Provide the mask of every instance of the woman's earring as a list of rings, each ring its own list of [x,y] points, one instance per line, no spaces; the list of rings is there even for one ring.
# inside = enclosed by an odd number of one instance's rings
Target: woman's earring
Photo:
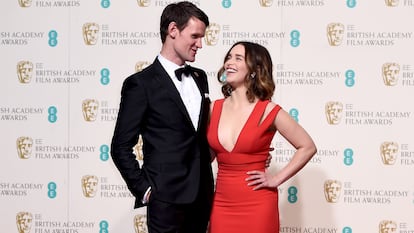
[[[222,81],[223,83],[226,82],[226,77],[227,79],[226,72],[225,70],[221,75],[219,79],[221,83]]]
[[[254,72],[250,74],[250,78],[253,79],[255,78],[256,74],[255,72]]]

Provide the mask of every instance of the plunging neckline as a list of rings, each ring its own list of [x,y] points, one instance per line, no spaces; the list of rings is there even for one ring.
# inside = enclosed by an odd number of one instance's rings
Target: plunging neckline
[[[222,149],[228,153],[233,153],[235,148],[236,148],[240,139],[240,137],[245,129],[253,114],[258,106],[258,105],[260,101],[257,101],[254,106],[248,117],[240,131],[238,136],[237,137],[232,149],[230,150],[226,149],[223,145],[220,140],[219,133],[219,129],[222,112],[223,111],[224,99],[221,103],[221,107],[218,118],[217,127],[217,139],[218,143]]]

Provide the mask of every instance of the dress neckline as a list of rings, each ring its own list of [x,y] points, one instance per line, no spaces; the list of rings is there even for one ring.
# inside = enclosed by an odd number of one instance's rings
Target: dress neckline
[[[219,103],[219,111],[217,119],[217,139],[218,143],[222,149],[228,153],[233,153],[235,149],[239,143],[240,139],[240,137],[247,126],[247,125],[253,116],[253,114],[256,110],[258,107],[260,102],[264,102],[259,100],[258,100],[253,108],[243,126],[240,131],[238,136],[237,137],[232,149],[230,150],[226,149],[221,142],[219,138],[219,126],[223,108],[224,100],[226,99],[222,99]],[[267,103],[268,103],[268,101],[264,101]]]

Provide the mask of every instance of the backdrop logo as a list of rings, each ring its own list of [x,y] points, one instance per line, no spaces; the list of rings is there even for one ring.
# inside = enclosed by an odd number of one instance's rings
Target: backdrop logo
[[[31,191],[37,191],[42,192],[44,187],[44,184],[39,183],[27,182],[19,183],[15,183],[1,182],[0,185],[0,196],[4,198],[5,197],[16,197],[29,196]]]
[[[150,62],[146,61],[138,61],[137,63],[136,61],[135,68],[135,72],[139,72],[141,71],[150,65]]]
[[[45,143],[43,139],[39,138],[33,138],[25,136],[22,136],[17,138],[16,142],[18,155],[20,159],[30,159],[51,160],[62,160],[79,159],[82,154],[89,154],[94,153],[98,150],[95,146],[87,145],[52,145]]]
[[[399,82],[402,86],[409,87],[414,86],[414,72],[413,72],[410,64],[401,64],[401,65],[395,62],[388,62],[383,64],[382,69],[381,71],[384,84],[384,85],[389,86],[397,86]]]
[[[285,68],[285,64],[277,64],[276,67],[275,78],[276,85],[284,85],[307,86],[322,86],[325,82],[339,79],[342,73],[338,71],[318,70],[290,70]]]
[[[25,84],[30,83],[32,77],[33,71],[33,63],[29,61],[21,61],[17,63],[17,71],[18,81],[21,83]]]
[[[332,125],[336,125],[340,123],[341,121],[343,109],[343,105],[341,102],[335,101],[330,101],[326,103],[325,108],[325,113],[328,124]]]
[[[220,30],[220,25],[216,23],[211,23],[206,29],[206,31],[204,39],[206,44],[210,46],[213,46],[217,44],[219,40]]]
[[[398,144],[395,142],[383,142],[380,146],[380,152],[383,164],[386,165],[394,165],[397,159],[397,155],[399,150]]]
[[[296,150],[287,142],[279,135],[277,134],[275,137],[276,140],[272,144],[274,148],[273,153],[278,156],[273,156],[273,158],[276,162],[278,164],[285,164],[291,161],[293,155],[295,154]],[[310,163],[319,164],[321,163],[324,158],[333,157],[337,157],[338,155],[339,154],[337,150],[319,148],[316,155],[311,158]]]
[[[389,189],[379,188],[353,187],[351,182],[345,182],[343,186],[343,202],[349,204],[377,205],[388,205],[393,204],[393,201],[403,201],[401,202],[410,201],[409,198],[410,190]]]
[[[337,22],[332,22],[327,25],[327,34],[328,42],[330,46],[337,46],[362,47],[388,47],[396,45],[399,41],[410,41],[413,37],[413,31],[391,31],[391,29],[387,29],[384,31],[374,31],[358,30],[356,25],[345,25],[341,23]]]
[[[100,197],[102,198],[115,199],[113,198],[124,199],[131,199],[131,201],[134,197],[131,193],[128,188],[125,184],[117,184],[109,181],[107,177],[101,177],[100,180]]]
[[[259,0],[260,6],[264,7],[268,7],[272,6],[273,2],[273,0]]]
[[[35,0],[34,3],[34,4],[31,3],[34,1],[30,0],[18,0],[20,6],[23,7],[30,7],[30,6],[34,5],[34,7],[42,7],[46,8],[57,7],[64,7],[62,8],[69,7],[79,7],[80,5],[80,0],[61,0],[57,1],[41,0]]]
[[[20,6],[21,7],[25,7],[23,8],[27,7],[30,7],[32,3],[32,0],[18,0],[18,2]]]
[[[65,232],[69,233],[88,232],[92,232],[96,222],[83,220],[79,221],[62,221],[50,219],[45,218],[42,214],[38,213],[33,214],[29,212],[22,211],[16,214],[16,222],[18,233],[50,233]]]
[[[151,0],[137,0],[138,6],[142,7],[146,7],[150,6],[151,2]]]
[[[259,0],[260,6],[263,7],[269,7],[273,5],[276,5],[276,7],[292,7],[290,8],[297,7],[320,7],[325,5],[325,4],[324,0]]]
[[[342,23],[338,23],[334,22],[336,23],[331,23],[327,25],[327,34],[328,42],[330,46],[337,46],[341,45],[344,35],[345,29],[344,25]]]
[[[243,30],[239,31],[232,31],[230,25],[222,25],[222,38],[221,45],[228,46],[230,46],[239,41],[242,40],[253,42],[260,44],[264,46],[269,46],[272,42],[283,39],[286,37],[285,32],[269,31],[247,31]]]
[[[23,136],[18,138],[17,137],[16,143],[18,155],[19,158],[23,159],[27,159],[31,157],[32,150],[33,146],[33,139],[29,137],[25,136]]]
[[[328,124],[333,125],[337,125],[343,122],[347,125],[370,125],[389,126],[393,124],[397,120],[407,119],[411,118],[411,112],[407,111],[382,110],[380,111],[360,109],[354,109],[354,104],[344,104],[340,102],[336,101],[330,101],[325,104],[325,112]]]
[[[85,23],[82,28],[84,43],[87,45],[95,45],[97,42],[99,38],[99,34],[100,28],[98,24],[93,22],[87,22],[89,23]]]
[[[45,32],[27,31],[10,32],[6,31],[0,31],[0,45],[3,46],[16,46],[14,45],[21,46],[28,45],[32,40],[37,39],[43,39],[45,36]]]
[[[19,212],[18,214],[17,212],[16,219],[17,229],[19,233],[29,233],[31,229],[33,220],[33,217],[31,213],[29,212]]]
[[[84,120],[88,122],[92,122],[96,120],[98,116],[99,102],[95,99],[84,99],[82,103],[82,109]]]
[[[337,203],[339,200],[342,188],[342,184],[340,181],[336,180],[326,180],[324,183],[324,192],[326,201],[330,203]]]
[[[384,83],[387,86],[395,86],[398,82],[398,78],[400,71],[400,65],[396,63],[384,63],[382,67],[382,75]]]
[[[379,224],[379,233],[396,233],[397,231],[397,223],[395,221],[389,220],[382,220]]]
[[[98,177],[94,175],[84,175],[81,180],[82,190],[84,197],[90,198],[95,197],[98,187]]]
[[[110,25],[107,24],[99,25],[93,22],[89,22],[84,24],[82,29],[83,33],[84,43],[89,46],[90,45],[95,45],[100,44],[104,46],[142,46],[147,45],[149,40],[156,38],[160,38],[160,32],[144,31],[122,31],[110,30]]]
[[[395,7],[399,5],[399,0],[385,0],[385,2],[386,6],[391,7]]]
[[[134,216],[134,225],[135,233],[148,233],[147,220],[147,216],[144,214],[138,214]]]
[[[30,116],[41,115],[43,114],[44,110],[43,108],[39,107],[1,107],[0,105],[0,120],[5,121],[24,121],[28,120]]]
[[[391,141],[385,141],[380,144],[380,152],[381,160],[384,165],[394,165],[396,164],[403,165],[407,166],[414,165],[414,151],[409,150],[409,144],[403,143],[399,145],[397,142]]]

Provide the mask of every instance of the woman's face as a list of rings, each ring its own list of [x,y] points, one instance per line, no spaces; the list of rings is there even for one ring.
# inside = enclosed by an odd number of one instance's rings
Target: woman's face
[[[245,57],[245,49],[243,45],[239,44],[238,44],[231,49],[228,55],[224,64],[225,71],[227,76],[226,81],[234,87],[238,85],[235,84],[243,84],[245,79],[248,74],[248,69]]]

